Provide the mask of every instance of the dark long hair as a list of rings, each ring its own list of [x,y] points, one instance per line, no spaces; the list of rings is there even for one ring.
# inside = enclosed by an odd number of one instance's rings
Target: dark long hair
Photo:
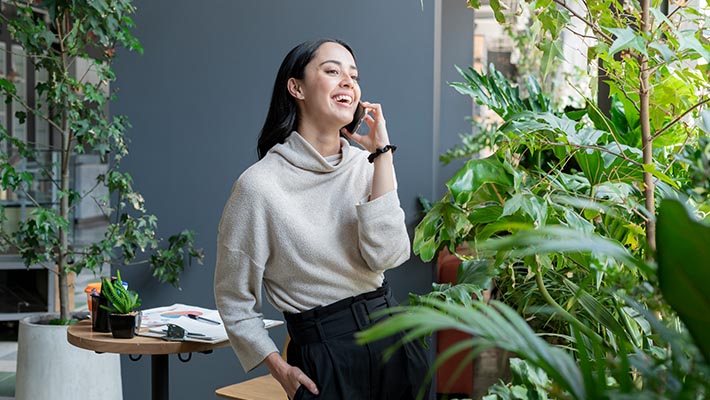
[[[299,111],[295,100],[288,90],[287,83],[290,78],[303,79],[306,65],[311,61],[319,47],[324,43],[333,42],[343,46],[355,57],[351,47],[343,41],[336,39],[323,38],[304,42],[296,46],[287,54],[282,63],[276,77],[268,113],[258,140],[258,158],[262,159],[272,147],[279,143],[283,143],[292,131],[296,129],[299,119]]]

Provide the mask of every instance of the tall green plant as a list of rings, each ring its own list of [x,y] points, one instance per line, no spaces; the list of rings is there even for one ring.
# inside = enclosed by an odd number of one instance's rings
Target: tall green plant
[[[46,80],[35,84],[36,99],[31,105],[10,76],[0,78],[0,90],[7,101],[19,105],[14,111],[17,123],[26,124],[30,117],[37,118],[49,124],[54,139],[48,147],[12,136],[0,126],[0,188],[23,196],[35,208],[15,233],[1,232],[2,241],[18,250],[26,265],[42,265],[51,270],[56,266],[59,285],[60,318],[66,320],[69,315],[67,275],[72,271],[79,273],[84,267],[93,270],[107,263],[133,263],[138,253],[157,248],[160,241],[156,238],[157,218],[145,211],[143,197],[133,189],[132,176],[119,170],[120,160],[128,154],[126,130],[130,125],[124,116],[109,116],[108,105],[112,97],[106,88],[116,78],[111,66],[116,46],[123,46],[134,51],[142,52],[141,44],[129,33],[133,23],[130,17],[135,9],[130,0],[107,1],[103,0],[69,1],[65,0],[21,1],[2,2],[9,16],[2,15],[2,29],[8,29],[14,41],[21,45],[26,58],[36,71],[45,73]],[[79,192],[70,183],[70,172],[76,155],[93,152],[111,164],[108,172],[99,176],[94,189],[100,185],[107,187],[110,196],[96,201],[103,202],[110,223],[103,238],[84,247],[73,246],[68,234],[73,213],[81,200],[92,196],[93,191]],[[202,259],[201,251],[193,247],[193,233],[184,231],[170,238],[168,249],[154,254],[148,262],[158,280],[176,285],[187,260]],[[89,60],[92,70],[98,77],[98,83],[72,73],[80,59]],[[21,169],[24,162],[41,164],[47,153],[56,154],[56,162],[45,164],[37,175]],[[57,194],[48,204],[36,198],[41,181]],[[109,198],[115,200],[108,209]]]
[[[564,0],[530,1],[533,20],[541,25],[539,45],[548,58],[561,56],[561,35],[573,19],[581,22],[588,31],[572,30],[598,39],[589,56],[602,59],[613,98],[611,111],[606,115],[590,98],[583,109],[558,111],[532,78],[524,82],[526,96],[491,67],[484,75],[472,69],[461,71],[464,81],[451,86],[494,111],[503,121],[487,142],[495,144],[495,153],[486,159],[472,159],[447,182],[447,195],[432,206],[415,231],[414,251],[428,262],[443,246],[454,252],[466,244],[473,256],[460,255],[461,259],[487,261],[503,301],[521,312],[533,330],[574,351],[569,355],[579,363],[584,395],[567,382],[560,393],[554,388],[565,380],[545,371],[554,382],[549,392],[563,398],[612,398],[640,392],[652,398],[671,392],[676,398],[701,397],[707,393],[707,366],[681,326],[683,320],[702,351],[705,345],[694,326],[706,323],[696,313],[677,304],[662,280],[682,276],[681,270],[655,271],[657,198],[687,199],[691,208],[708,208],[707,182],[697,178],[706,168],[710,91],[710,43],[706,39],[709,28],[704,11],[689,5],[674,6],[665,15],[658,2],[585,1],[576,7]],[[443,314],[458,318],[477,309],[457,300],[465,297],[449,289],[421,298],[410,311],[429,307],[430,316]],[[419,320],[408,325],[400,318],[383,324],[383,331],[414,327],[410,339],[433,329],[458,327]],[[465,309],[453,309],[430,302],[443,296],[449,305],[460,302]],[[499,2],[490,2],[500,23],[506,19]],[[543,368],[536,356],[519,347],[519,354]],[[662,365],[669,374],[656,380],[657,368]],[[481,328],[471,315],[468,330]]]
[[[541,26],[539,46],[547,58],[561,57],[562,38],[560,32],[566,29],[572,34],[593,37],[597,43],[589,51],[590,62],[597,57],[602,61],[611,91],[623,105],[625,118],[618,121],[622,126],[612,125],[608,128],[614,133],[612,128],[627,128],[630,137],[614,137],[615,144],[632,146],[640,151],[641,168],[635,168],[644,178],[636,184],[644,196],[644,221],[648,246],[647,258],[651,258],[655,249],[656,183],[667,171],[668,163],[663,159],[678,153],[677,149],[668,150],[671,145],[680,147],[694,144],[701,130],[707,135],[707,122],[695,123],[699,118],[706,122],[710,112],[705,106],[710,100],[710,75],[708,67],[710,60],[710,43],[707,39],[710,28],[703,10],[691,3],[676,3],[666,12],[662,1],[641,0],[637,2],[623,2],[608,0],[575,2],[566,0],[530,0],[533,21]],[[491,2],[498,22],[505,22],[503,7],[499,2]],[[586,27],[585,33],[570,28],[573,20]],[[478,1],[469,1],[469,5],[475,8],[479,7]],[[633,145],[627,142],[633,138]],[[600,123],[609,124],[602,119]]]

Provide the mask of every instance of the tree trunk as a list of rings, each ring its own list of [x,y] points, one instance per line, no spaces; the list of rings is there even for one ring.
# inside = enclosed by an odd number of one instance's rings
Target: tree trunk
[[[67,268],[67,251],[69,247],[67,229],[69,229],[69,223],[66,229],[60,227],[59,234],[59,244],[57,264],[58,276],[58,284],[60,307],[60,319],[65,320],[69,319],[69,305],[68,280],[66,266]],[[69,149],[70,141],[68,133],[65,132],[62,136],[63,143],[61,158],[61,193],[63,193],[60,200],[60,217],[69,222],[69,207],[68,201],[69,185],[69,177],[70,153]],[[65,121],[64,126],[68,125]]]
[[[653,151],[650,121],[649,101],[650,91],[648,65],[648,57],[642,54],[639,56],[640,72],[640,118],[642,138],[643,163],[646,165],[653,165]],[[647,218],[646,227],[646,232],[648,248],[646,255],[646,259],[652,259],[656,248],[655,238],[656,234],[655,211],[655,183],[652,174],[644,170],[645,202],[645,207],[649,214]],[[641,0],[642,11],[641,32],[648,33],[650,29],[650,0]]]
[[[67,268],[69,243],[68,242],[68,231],[70,223],[69,214],[69,166],[71,165],[72,143],[67,112],[67,100],[65,96],[62,113],[61,130],[62,144],[60,158],[60,172],[61,176],[60,185],[60,194],[61,192],[59,216],[67,222],[67,228],[59,228],[59,245],[57,261],[58,277],[58,284],[60,307],[60,319],[65,320],[69,320],[69,293]],[[68,12],[63,12],[65,13],[57,18],[56,23],[58,31],[59,45],[61,53],[63,71],[69,71],[69,63],[67,59],[67,50],[64,46],[64,38],[69,29],[69,17]]]

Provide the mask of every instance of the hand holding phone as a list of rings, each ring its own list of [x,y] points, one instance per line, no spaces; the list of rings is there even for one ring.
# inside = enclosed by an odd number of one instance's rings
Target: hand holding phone
[[[359,101],[355,111],[353,120],[349,124],[345,126],[345,129],[352,134],[355,134],[361,125],[366,115],[366,110]]]

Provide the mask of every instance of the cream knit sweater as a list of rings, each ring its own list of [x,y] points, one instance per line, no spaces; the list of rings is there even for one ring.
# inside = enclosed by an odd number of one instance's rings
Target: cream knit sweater
[[[275,145],[265,157],[245,171],[234,184],[219,225],[215,287],[216,304],[224,323],[234,350],[246,372],[258,366],[267,355],[279,351],[264,327],[261,312],[263,286],[268,301],[279,311],[297,313],[347,297],[374,290],[383,284],[383,271],[399,266],[410,257],[410,243],[396,190],[368,202],[373,172],[365,151],[352,147],[342,138],[342,160],[335,166],[328,163],[300,134],[293,132],[284,143]]]

